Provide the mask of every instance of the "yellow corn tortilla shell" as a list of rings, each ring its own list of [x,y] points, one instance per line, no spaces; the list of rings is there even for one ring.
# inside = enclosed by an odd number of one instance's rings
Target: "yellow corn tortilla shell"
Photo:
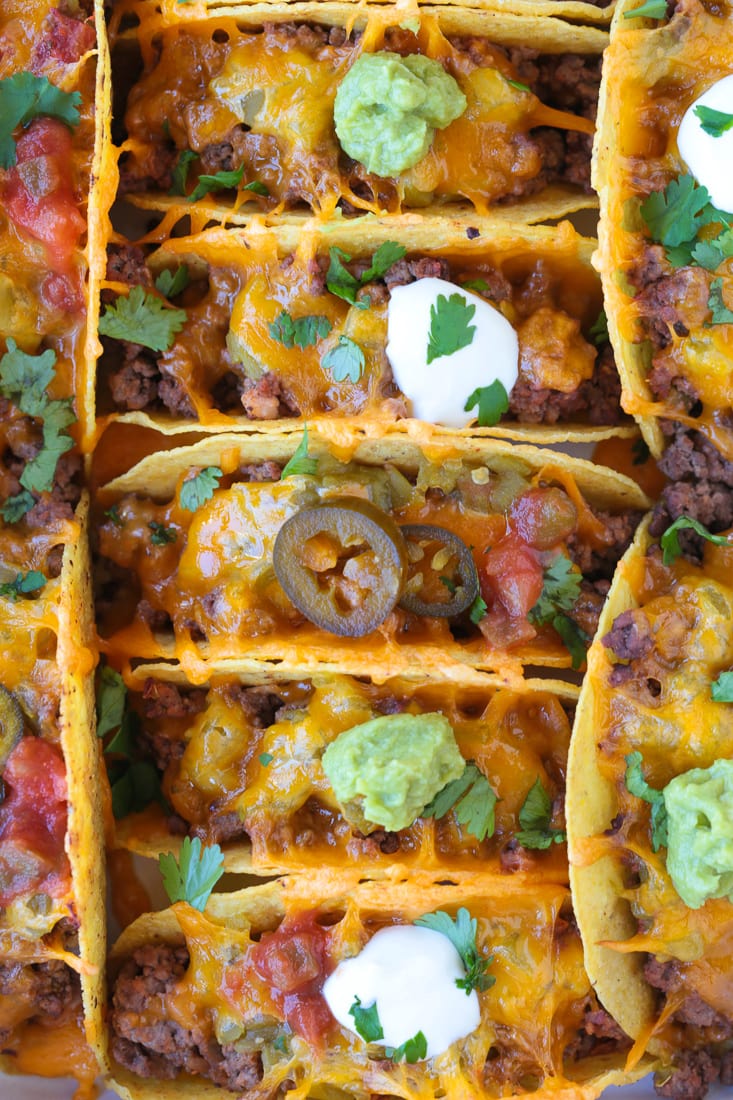
[[[589,273],[596,241],[580,236],[567,220],[556,226],[527,226],[507,219],[474,215],[463,220],[441,213],[429,218],[412,213],[377,219],[337,220],[326,223],[312,217],[268,227],[263,218],[244,228],[207,230],[190,237],[171,237],[150,257],[153,270],[185,263],[191,272],[206,273],[207,267],[232,263],[246,268],[248,254],[281,258],[294,253],[304,266],[312,256],[325,255],[331,247],[338,247],[353,257],[370,257],[386,241],[395,241],[411,251],[464,263],[479,262],[483,259],[534,256],[558,259]],[[589,443],[614,436],[631,437],[636,429],[632,424],[603,426],[563,421],[553,424],[526,425],[510,421],[487,428],[474,426],[456,430],[410,418],[390,420],[377,408],[355,416],[309,415],[308,425],[326,432],[335,420],[341,428],[360,429],[376,440],[388,433],[404,433],[419,442],[442,436],[495,437],[543,445],[554,443]],[[170,435],[190,433],[194,429],[223,433],[241,429],[271,435],[302,425],[302,419],[252,420],[244,416],[234,417],[212,410],[199,421],[143,412],[114,413],[100,420],[100,431],[113,422],[132,423]],[[480,235],[470,240],[465,233],[469,224]],[[171,220],[163,222],[170,231]],[[202,220],[199,211],[193,221]]]
[[[645,554],[650,542],[647,519],[641,524],[635,540],[619,564],[600,619],[597,635],[588,653],[588,666],[580,695],[569,753],[566,798],[566,813],[571,886],[575,912],[584,947],[586,970],[602,1004],[628,1034],[637,1039],[654,1020],[655,995],[643,976],[644,955],[640,953],[622,953],[603,946],[601,941],[621,941],[635,934],[637,926],[630,904],[624,897],[623,869],[610,854],[588,865],[581,859],[584,839],[602,834],[618,811],[615,786],[599,769],[597,742],[602,738],[606,723],[607,678],[609,662],[601,640],[621,612],[638,605],[629,578],[636,564]]]
[[[415,874],[406,879],[397,872],[388,880],[360,881],[358,875],[342,875],[326,870],[317,875],[287,877],[230,894],[212,894],[204,912],[209,921],[233,930],[252,930],[257,933],[274,930],[291,907],[334,912],[354,902],[360,914],[369,914],[384,924],[392,913],[407,923],[428,912],[465,906],[472,915],[490,911],[491,901],[516,897],[516,888],[506,876],[454,875],[448,883],[435,874]],[[182,1076],[174,1081],[144,1081],[112,1061],[110,1083],[125,1100],[176,1100],[221,1100],[227,1092],[202,1079]],[[594,1100],[606,1086],[626,1084],[649,1072],[649,1060],[627,1073],[622,1066],[623,1056],[588,1059],[577,1082],[547,1083],[543,1091],[518,1095],[541,1097],[550,1095],[557,1100]],[[177,944],[184,942],[175,906],[162,912],[144,915],[126,929],[112,949],[110,960],[110,979],[112,983],[124,959],[141,946],[152,942]],[[304,1043],[293,1057],[297,1084],[291,1095],[297,1100],[308,1098],[359,1100],[365,1088],[374,1092],[374,1086],[361,1080],[358,1088],[344,1081],[343,1090],[326,1091],[306,1061]],[[453,1082],[444,1074],[440,1074],[446,1100],[485,1100],[486,1093],[477,1082],[475,1089],[467,1090],[467,1078]],[[430,1100],[436,1095],[415,1069],[411,1076],[408,1095],[416,1100]],[[256,1088],[247,1094],[265,1100]]]

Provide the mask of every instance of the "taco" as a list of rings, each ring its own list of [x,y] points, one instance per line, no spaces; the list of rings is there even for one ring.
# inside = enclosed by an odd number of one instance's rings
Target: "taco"
[[[89,1089],[99,1069],[88,1043],[99,1047],[104,953],[102,831],[96,787],[99,754],[93,735],[90,566],[85,542],[87,503],[83,501],[66,531],[19,542],[7,527],[0,531],[2,625],[0,629],[0,705],[2,796],[0,807],[0,1068],[5,1072],[74,1076]],[[62,555],[48,552],[48,544],[61,537]]]
[[[646,522],[620,565],[591,650],[572,740],[568,776],[567,815],[574,904],[585,946],[586,967],[601,1002],[627,1032],[659,1057],[658,1091],[669,1097],[701,1097],[715,1079],[730,1084],[733,1019],[731,1004],[733,909],[730,897],[730,778],[733,766],[733,592],[733,539],[711,535],[692,519],[671,526],[659,542],[651,538]]]
[[[600,197],[599,258],[609,327],[622,381],[624,408],[638,419],[647,442],[673,484],[663,495],[668,520],[690,514],[715,531],[733,524],[733,373],[731,351],[733,304],[729,268],[733,200],[726,167],[733,135],[719,124],[733,108],[730,77],[731,32],[728,8],[685,0],[666,6],[626,0],[616,8],[604,69],[596,143],[594,181]]]
[[[453,1100],[538,1092],[576,1099],[596,1096],[604,1085],[628,1080],[621,1069],[628,1041],[598,1005],[582,967],[582,950],[572,922],[567,887],[539,884],[519,893],[487,875],[443,884],[430,876],[405,882],[360,882],[327,875],[283,879],[234,894],[211,896],[203,913],[182,902],[162,913],[143,917],[127,929],[112,951],[111,965],[110,1048],[113,1086],[126,1098],[182,1096],[219,1097],[230,1092],[272,1096],[430,1097],[437,1091]]]
[[[129,674],[127,688],[110,667],[103,671],[98,708],[105,714],[112,699],[125,689],[125,701],[110,724],[107,756],[117,841],[142,855],[155,855],[180,842],[181,833],[223,846],[227,870],[260,874],[310,872],[327,862],[335,868],[358,867],[373,877],[397,866],[425,870],[476,870],[565,881],[566,871],[562,809],[565,767],[576,691],[570,684],[533,680],[519,694],[496,682],[485,687],[391,679],[381,685],[338,675],[290,678],[283,668],[240,677],[214,677],[206,688],[192,688],[177,669],[146,666]]]
[[[376,435],[397,424],[414,435],[444,428],[549,442],[585,441],[622,430],[618,380],[601,310],[600,284],[589,263],[593,243],[578,236],[567,221],[557,228],[515,226],[477,217],[469,239],[463,226],[445,218],[428,228],[408,216],[363,224],[208,231],[193,237],[170,237],[152,251],[126,243],[110,246],[106,285],[119,293],[106,306],[99,325],[107,348],[99,368],[100,409],[118,408],[126,420],[172,433],[190,431],[197,423],[211,431],[244,426],[270,431],[336,417]],[[438,330],[443,320],[463,335],[441,342]]]
[[[188,14],[178,7],[169,24],[154,5],[136,5],[137,30],[124,31],[124,5],[113,15],[110,32],[115,44],[113,70],[121,78],[142,68],[141,76],[129,91],[124,112],[125,138],[120,147],[120,192],[162,209],[173,205],[188,213],[198,201],[220,221],[273,212],[310,209],[326,220],[336,213],[395,212],[464,201],[484,213],[499,200],[516,201],[543,191],[540,218],[556,217],[593,204],[588,187],[589,153],[605,32],[549,20],[448,6],[356,9],[352,4],[290,3],[263,10],[246,4],[223,9],[203,20],[198,8]]]
[[[615,562],[630,539],[646,498],[632,481],[579,460],[534,449],[492,440],[436,440],[423,450],[403,437],[373,441],[345,435],[331,449],[321,438],[305,433],[266,440],[225,434],[146,459],[100,492],[98,621],[104,648],[116,666],[132,659],[178,658],[194,683],[209,678],[213,662],[235,661],[237,672],[262,660],[282,660],[309,670],[368,673],[379,678],[418,670],[428,678],[453,679],[470,667],[517,675],[524,664],[580,667]]]

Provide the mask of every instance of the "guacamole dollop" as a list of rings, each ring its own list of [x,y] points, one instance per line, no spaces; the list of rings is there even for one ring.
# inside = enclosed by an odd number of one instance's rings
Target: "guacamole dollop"
[[[465,762],[457,746],[451,725],[441,713],[428,713],[420,715],[399,714],[382,716],[344,731],[327,748],[322,759],[322,765],[347,820],[362,832],[368,833],[379,827],[395,832],[411,825],[439,790],[463,774]]]
[[[714,762],[710,767],[693,769],[674,778],[665,788],[663,794],[668,817],[668,842],[667,867],[677,893],[689,908],[698,909],[709,899],[726,897],[733,902],[733,760],[722,759]]]
[[[387,177],[396,175],[417,164],[427,153],[436,129],[443,129],[466,110],[467,101],[455,79],[435,60],[418,54],[403,56],[392,52],[363,53],[350,69],[337,90],[334,109],[336,133],[344,151],[376,175]]]

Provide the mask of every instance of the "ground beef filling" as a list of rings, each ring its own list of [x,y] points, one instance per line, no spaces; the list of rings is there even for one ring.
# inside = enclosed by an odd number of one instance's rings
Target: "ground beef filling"
[[[582,336],[578,323],[559,310],[541,306],[520,325],[520,374],[511,392],[508,418],[519,422],[552,424],[576,418],[598,425],[613,425],[624,419],[620,405],[620,384],[610,343],[595,349]],[[168,411],[172,416],[193,419],[197,414],[182,373],[171,373],[172,352],[157,353],[129,341],[115,341],[117,352],[106,378],[114,407],[128,411]],[[217,309],[206,339],[212,358],[211,398],[216,409],[257,421],[300,416],[300,411],[284,380],[269,370],[256,380],[244,376],[241,366],[233,362],[226,347],[227,318]],[[427,277],[453,281],[450,265],[440,256],[398,260],[381,279],[370,283],[358,293],[361,298],[368,297],[373,306],[386,304],[393,289]],[[106,276],[110,281],[150,287],[152,278],[141,248],[127,245],[111,249]],[[552,370],[557,358],[577,362],[580,378],[586,364],[592,363],[592,375],[567,392],[542,385],[543,374]],[[487,286],[484,296],[495,304],[511,299],[513,286],[499,269],[488,269],[480,273]],[[327,255],[313,260],[309,270],[309,290],[314,295],[326,294]],[[393,383],[385,356],[383,392],[397,416],[407,415],[407,406]],[[347,265],[355,277],[361,277],[371,263],[364,258]],[[179,342],[185,353],[185,336]],[[213,271],[212,282],[220,277]]]
[[[112,1055],[118,1063],[143,1078],[172,1079],[183,1073],[205,1077],[220,1087],[239,1093],[257,1086],[263,1076],[260,1054],[238,1052],[235,1044],[220,1045],[211,1031],[194,1019],[189,1029],[166,1017],[164,997],[184,975],[189,963],[189,954],[184,946],[175,947],[162,944],[151,944],[139,948],[123,965],[114,986],[110,1024]]]
[[[33,1020],[46,1024],[60,1023],[76,1014],[81,1004],[79,977],[63,962],[58,959],[40,963],[25,964],[15,961],[0,961],[0,1049],[12,1049],[14,1028],[21,1023]],[[7,1018],[4,1009],[6,1002],[13,1021],[13,1027],[3,1027],[3,1019]]]

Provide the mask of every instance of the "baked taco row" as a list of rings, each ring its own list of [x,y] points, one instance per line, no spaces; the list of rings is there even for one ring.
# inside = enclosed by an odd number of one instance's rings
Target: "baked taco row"
[[[733,925],[730,811],[733,757],[733,538],[711,535],[693,520],[681,519],[658,540],[650,536],[646,521],[618,568],[589,658],[580,700],[569,761],[567,813],[574,904],[585,945],[586,967],[601,1002],[641,1047],[648,1046],[661,1060],[656,1086],[662,1095],[693,1100],[704,1095],[712,1081],[733,1081],[733,977],[730,946]]]
[[[581,667],[615,563],[630,540],[647,500],[637,485],[623,476],[578,459],[497,440],[437,439],[421,448],[403,436],[373,440],[347,434],[330,444],[312,431],[266,438],[224,434],[148,457],[98,492],[99,514],[95,522],[99,559],[97,614],[102,647],[118,669],[137,661],[177,658],[193,683],[206,681],[212,671],[241,671],[261,661],[285,661],[306,670],[386,676],[404,674],[448,681],[487,669],[515,679],[524,665]]]
[[[94,736],[90,567],[86,542],[87,503],[82,501],[74,518],[31,539],[17,538],[11,527],[0,530],[0,640],[0,1067],[5,1071],[76,1077],[89,1088],[99,1070],[85,1038],[95,1047],[99,1044],[105,939],[102,829],[98,790],[99,751]]]
[[[325,873],[279,880],[230,895],[197,896],[199,910],[182,900],[165,912],[142,917],[125,931],[113,950],[110,965],[111,1002],[109,1016],[111,1082],[124,1098],[227,1095],[350,1098],[478,1097],[540,1093],[575,1099],[597,1096],[605,1085],[630,1080],[622,1071],[629,1043],[597,1002],[585,974],[567,886],[538,884],[521,892],[487,874],[438,883],[433,875],[374,883]],[[217,876],[204,851],[203,872],[211,883]],[[180,877],[169,867],[169,886],[189,876],[182,863]]]
[[[615,10],[610,46],[605,56],[596,145],[594,182],[600,196],[599,261],[610,333],[622,379],[622,405],[638,419],[648,444],[671,483],[663,495],[664,516],[651,528],[658,536],[669,521],[688,513],[716,532],[733,524],[733,292],[731,281],[733,198],[727,166],[733,151],[733,82],[730,77],[733,42],[730,7],[687,0],[670,5],[640,4],[627,0]]]
[[[483,213],[500,201],[515,203],[518,219],[538,221],[593,205],[589,185],[589,161],[605,32],[558,20],[452,6],[364,7],[335,3],[246,4],[221,9],[204,19],[201,7],[177,5],[175,12],[145,2],[115,5],[110,25],[118,116],[124,119],[119,145],[120,193],[146,206],[190,212],[194,203],[216,220],[247,221],[257,215],[310,210],[325,220],[337,214],[414,210],[429,214],[446,203]],[[140,25],[125,31],[131,13]]]
[[[584,441],[631,430],[619,404],[620,389],[603,317],[600,282],[589,261],[595,243],[578,235],[567,221],[558,227],[531,227],[476,217],[472,229],[446,217],[427,225],[409,215],[348,224],[213,229],[183,238],[168,217],[154,233],[161,243],[110,244],[100,325],[105,350],[98,365],[98,411],[172,434],[201,426],[210,431],[243,427],[272,432],[307,422],[328,433],[330,420],[359,426],[375,437],[396,425],[418,438],[449,429],[543,442]]]

